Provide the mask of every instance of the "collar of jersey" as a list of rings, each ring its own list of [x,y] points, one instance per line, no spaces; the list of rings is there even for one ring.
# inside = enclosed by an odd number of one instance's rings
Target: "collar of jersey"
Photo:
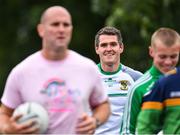
[[[97,65],[101,73],[107,75],[112,75],[117,73],[122,69],[122,65],[120,64],[117,70],[113,72],[107,72],[103,70],[100,63],[98,64]]]
[[[150,69],[150,73],[156,76],[162,75],[162,74],[153,64],[152,67]]]

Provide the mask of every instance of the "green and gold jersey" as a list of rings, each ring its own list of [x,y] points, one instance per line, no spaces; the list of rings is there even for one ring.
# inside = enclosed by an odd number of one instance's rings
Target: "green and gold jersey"
[[[143,99],[144,101],[142,107],[142,109],[138,117],[137,126],[137,130],[138,134],[157,134],[161,129],[163,132],[163,134],[180,134],[180,68],[176,69],[178,70],[172,70],[171,75],[163,77],[155,83],[154,87],[153,88],[149,93],[145,95]]]

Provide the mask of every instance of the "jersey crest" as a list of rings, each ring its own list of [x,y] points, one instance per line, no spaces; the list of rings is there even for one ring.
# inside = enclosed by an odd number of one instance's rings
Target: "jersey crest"
[[[129,81],[125,80],[121,80],[120,83],[121,84],[120,89],[123,90],[128,90]]]

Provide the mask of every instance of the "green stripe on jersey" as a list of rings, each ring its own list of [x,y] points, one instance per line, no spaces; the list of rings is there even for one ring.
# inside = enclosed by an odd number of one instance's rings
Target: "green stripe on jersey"
[[[118,94],[108,94],[109,97],[118,97],[123,96],[127,96],[127,93],[120,93]]]

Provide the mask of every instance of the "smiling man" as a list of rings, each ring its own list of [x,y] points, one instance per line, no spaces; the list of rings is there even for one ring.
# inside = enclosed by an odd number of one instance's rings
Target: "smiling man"
[[[121,34],[119,30],[113,27],[104,27],[97,32],[95,39],[95,48],[96,52],[99,56],[100,60],[100,62],[98,65],[102,80],[103,83],[105,87],[106,92],[108,93],[109,99],[111,106],[111,114],[107,122],[99,127],[96,131],[95,133],[98,134],[118,134],[120,131],[120,126],[124,109],[124,106],[126,102],[127,98],[127,93],[132,84],[143,74],[138,71],[136,71],[120,63],[120,56],[123,52],[124,50],[124,46],[122,40]]]

